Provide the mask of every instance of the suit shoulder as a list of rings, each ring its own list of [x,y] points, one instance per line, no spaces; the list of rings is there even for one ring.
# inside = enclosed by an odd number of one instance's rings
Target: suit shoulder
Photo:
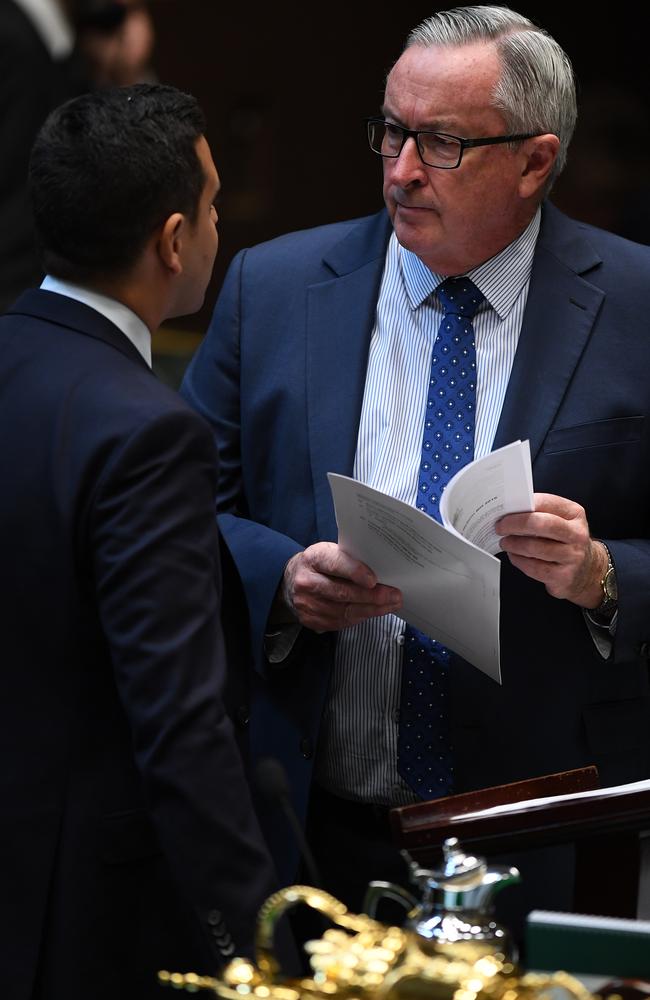
[[[45,422],[51,422],[54,414],[60,414],[59,419],[73,419],[78,426],[94,427],[99,435],[102,427],[127,433],[162,419],[171,419],[195,426],[197,434],[211,438],[208,426],[177,392],[158,378],[147,365],[130,353],[125,353],[116,344],[82,330],[39,317],[10,312],[0,317],[0,340],[1,350],[0,373],[16,387],[16,392],[31,400],[31,411],[40,413]]]
[[[578,241],[584,241],[605,264],[617,265],[622,268],[632,262],[638,267],[642,268],[650,263],[650,246],[635,242],[627,238],[585,222],[570,218],[551,203],[546,203],[543,212],[542,231],[540,235],[541,242],[552,250],[556,248],[575,247]]]
[[[639,264],[650,264],[650,246],[636,242],[630,239],[586,223],[578,223],[579,227],[588,241],[601,252],[605,253],[615,261],[620,260],[621,256],[626,260],[637,260]]]
[[[385,227],[385,212],[381,211],[372,215],[297,231],[282,235],[243,251],[238,255],[239,259],[245,256],[247,265],[253,267],[263,267],[268,264],[285,264],[303,270],[320,263],[327,253],[347,239],[357,235],[362,239],[366,237],[370,239]]]

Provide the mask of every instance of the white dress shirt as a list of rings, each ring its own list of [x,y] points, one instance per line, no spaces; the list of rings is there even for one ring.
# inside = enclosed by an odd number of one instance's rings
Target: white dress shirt
[[[411,505],[415,505],[432,350],[444,310],[433,293],[444,277],[431,272],[418,257],[401,247],[393,233],[388,246],[371,341],[353,477]],[[388,614],[339,632],[334,668],[320,735],[316,771],[318,782],[337,795],[387,805],[407,804],[417,798],[397,773],[397,744],[404,621]],[[491,451],[521,330],[541,216],[540,210],[520,237],[492,259],[467,273],[486,298],[473,319],[477,364],[477,395],[474,456],[478,458]]]
[[[134,312],[121,302],[82,286],[47,275],[41,285],[41,289],[69,297],[83,303],[98,312],[114,324],[133,344],[149,366],[152,366],[151,334],[147,326]]]

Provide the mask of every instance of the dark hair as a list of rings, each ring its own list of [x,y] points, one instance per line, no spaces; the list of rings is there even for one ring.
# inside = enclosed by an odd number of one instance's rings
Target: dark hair
[[[195,222],[205,178],[196,150],[196,141],[205,131],[205,120],[195,98],[172,87],[154,84],[139,84],[134,86],[102,88],[74,99],[54,110],[41,128],[32,149],[29,172],[30,190],[35,223],[46,271],[63,279],[82,281],[103,274],[121,274],[130,270],[151,234],[172,212],[182,212]]]

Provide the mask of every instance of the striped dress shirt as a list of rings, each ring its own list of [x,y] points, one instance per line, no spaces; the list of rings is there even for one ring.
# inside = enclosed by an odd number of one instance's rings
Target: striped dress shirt
[[[393,233],[388,246],[371,343],[353,474],[359,481],[415,506],[432,350],[444,310],[433,293],[444,276],[431,272],[416,255],[401,247]],[[329,696],[323,719],[316,768],[317,782],[338,796],[390,806],[412,803],[417,798],[398,774],[396,764],[404,622],[392,614],[368,620],[339,633]],[[486,298],[474,318],[477,365],[477,391],[474,456],[481,457],[491,450],[521,330],[541,216],[540,210],[519,238],[493,258],[467,273]]]

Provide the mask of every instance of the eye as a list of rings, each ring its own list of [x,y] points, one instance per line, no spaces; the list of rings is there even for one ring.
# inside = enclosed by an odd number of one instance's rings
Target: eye
[[[385,144],[390,148],[395,148],[401,146],[403,134],[403,131],[401,127],[390,123],[384,123],[385,134],[384,139]]]

